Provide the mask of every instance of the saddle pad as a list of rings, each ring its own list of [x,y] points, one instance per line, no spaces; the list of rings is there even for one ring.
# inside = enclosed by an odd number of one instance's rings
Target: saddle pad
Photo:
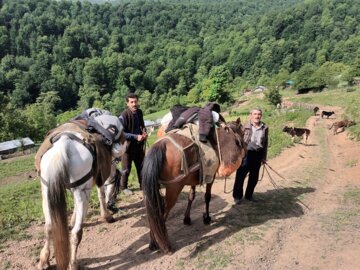
[[[207,143],[203,143],[199,141],[198,137],[199,131],[199,127],[195,124],[189,123],[184,125],[182,129],[177,129],[170,132],[174,133],[179,134],[188,138],[192,140],[195,144],[199,146],[199,153],[201,164],[202,173],[202,177],[201,182],[208,184],[213,182],[216,173],[220,165],[219,159],[215,151],[209,141]]]

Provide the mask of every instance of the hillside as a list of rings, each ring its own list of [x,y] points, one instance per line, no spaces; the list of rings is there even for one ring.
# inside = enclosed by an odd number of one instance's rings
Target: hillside
[[[305,126],[312,131],[307,144],[299,143],[268,162],[285,180],[269,169],[271,179],[267,173],[259,183],[254,196],[259,200],[255,203],[244,202],[239,205],[233,205],[231,194],[224,192],[224,179],[217,179],[214,185],[210,210],[213,221],[210,226],[203,225],[202,219],[204,187],[199,188],[192,210],[192,226],[182,225],[182,217],[187,201],[187,194],[183,193],[169,217],[167,224],[171,241],[175,249],[175,254],[169,255],[148,251],[147,246],[149,237],[145,212],[142,203],[142,195],[138,190],[129,202],[120,201],[122,211],[116,215],[116,222],[112,224],[100,223],[96,214],[87,219],[82,242],[79,249],[79,261],[82,268],[87,269],[250,269],[356,269],[360,262],[357,253],[360,242],[359,221],[359,206],[360,184],[358,180],[359,170],[359,144],[348,139],[346,131],[335,136],[327,128],[337,118],[323,119],[318,115],[309,118]],[[9,269],[32,269],[36,265],[43,238],[43,224],[36,224],[27,230],[27,240],[8,242],[0,255],[1,262]],[[344,111],[339,107],[321,106],[322,110],[335,111],[336,115],[341,115]],[[233,182],[233,176],[227,180],[226,191],[230,192]]]

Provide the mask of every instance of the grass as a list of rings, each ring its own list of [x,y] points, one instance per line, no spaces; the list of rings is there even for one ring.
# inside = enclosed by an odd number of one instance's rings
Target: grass
[[[196,256],[197,261],[196,268],[201,269],[222,269],[226,267],[231,262],[231,258],[232,256],[231,251],[227,251],[223,249],[217,248],[215,249],[211,248],[207,250],[199,253],[197,257]]]
[[[31,154],[31,155],[24,156],[13,159],[4,160],[0,161],[0,186],[1,184],[1,179],[4,177],[12,176],[17,175],[31,171],[34,171],[34,158],[35,154]]]
[[[347,188],[343,193],[342,198],[342,202],[337,209],[328,215],[322,218],[321,221],[325,226],[325,227],[330,234],[342,232],[347,233],[353,229],[357,230],[360,228],[359,221],[359,215],[358,215],[360,208],[360,188],[351,187],[347,187]]]
[[[353,167],[357,165],[358,161],[359,160],[354,159],[356,160],[350,160],[346,162],[346,166],[349,167]]]
[[[145,115],[144,114],[144,119],[154,121],[161,118],[170,111],[168,110],[170,109],[166,109],[164,110],[163,110],[153,113]]]
[[[19,184],[5,186],[0,189],[0,210],[1,214],[0,219],[0,244],[10,239],[17,240],[28,237],[24,229],[26,229],[32,222],[40,220],[42,216],[42,209],[40,187],[40,181],[32,181],[30,182],[26,182]]]

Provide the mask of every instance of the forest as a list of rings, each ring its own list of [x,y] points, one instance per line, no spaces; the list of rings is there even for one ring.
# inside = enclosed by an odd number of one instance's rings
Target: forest
[[[244,90],[261,85],[276,89],[285,86],[288,80],[294,81],[293,90],[325,85],[329,88],[351,85],[360,72],[360,0],[253,0],[191,1],[187,0],[137,1],[96,1],[4,0],[0,3],[0,127],[0,141],[28,136],[37,141],[41,140],[48,130],[65,121],[86,108],[99,107],[106,109],[117,115],[124,109],[127,92],[138,93],[145,114],[168,108],[176,104],[201,104],[208,101],[215,101],[225,105],[242,95]]]

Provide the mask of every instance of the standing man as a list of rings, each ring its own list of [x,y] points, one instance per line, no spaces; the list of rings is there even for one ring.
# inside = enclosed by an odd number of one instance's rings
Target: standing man
[[[243,187],[246,176],[249,172],[248,182],[247,187],[245,193],[245,199],[250,201],[254,201],[253,196],[254,190],[257,184],[259,176],[259,171],[262,163],[266,162],[268,143],[268,127],[261,121],[262,115],[262,110],[257,108],[251,110],[250,115],[250,122],[244,125],[244,140],[247,144],[247,153],[243,160],[242,164],[236,173],[235,181],[233,189],[233,197],[236,204],[240,204],[241,200],[243,196]]]
[[[143,118],[143,114],[138,104],[138,96],[133,93],[129,93],[126,98],[126,102],[128,108],[123,111],[119,118],[122,124],[123,124],[125,136],[127,141],[129,141],[127,149],[121,160],[122,168],[121,173],[120,188],[124,193],[126,195],[132,195],[132,191],[128,187],[128,178],[131,170],[132,162],[133,160],[136,168],[139,184],[141,190],[142,186],[141,172],[145,153],[145,146],[147,135],[145,131],[145,127]]]

